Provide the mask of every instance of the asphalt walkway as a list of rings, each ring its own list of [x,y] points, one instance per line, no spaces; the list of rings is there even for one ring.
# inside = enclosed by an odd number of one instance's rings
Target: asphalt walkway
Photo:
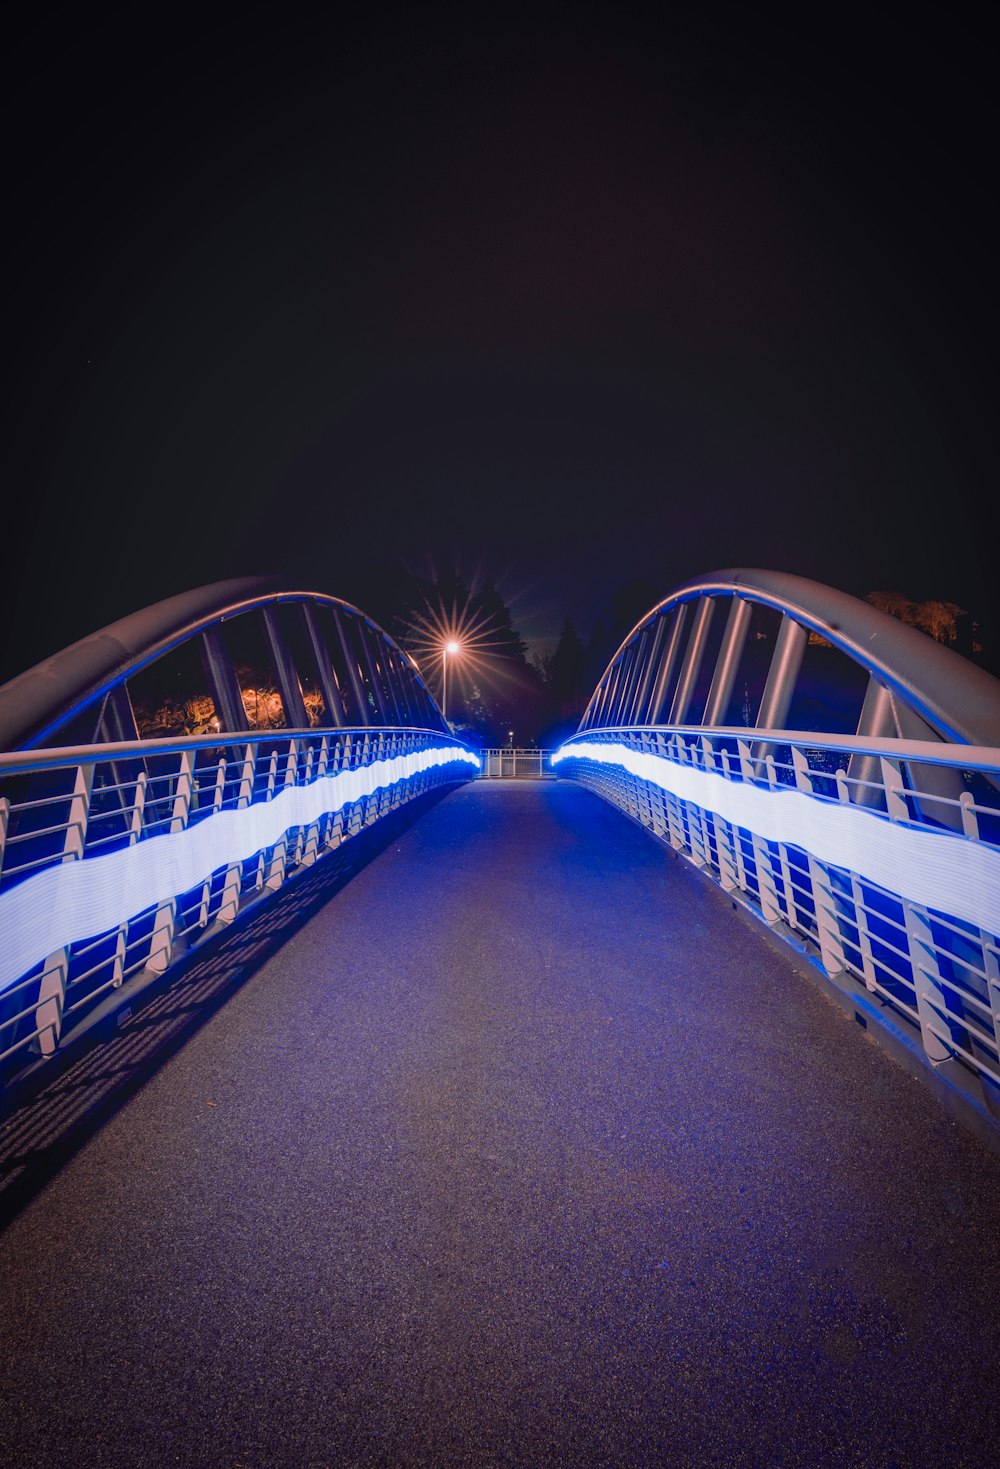
[[[331,1466],[826,1466],[985,1466],[998,1461],[1000,1420],[1000,1162],[817,990],[794,954],[779,954],[718,891],[595,796],[561,782],[468,784],[445,797],[300,925],[26,1201],[0,1236],[0,1462],[18,1469],[120,1466]]]

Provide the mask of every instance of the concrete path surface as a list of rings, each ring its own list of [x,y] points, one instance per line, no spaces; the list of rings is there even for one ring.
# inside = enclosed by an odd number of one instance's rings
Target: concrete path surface
[[[1000,1161],[818,991],[798,957],[777,952],[717,890],[594,795],[561,782],[466,784],[439,802],[298,927],[20,1207],[0,1237],[0,1463],[21,1469],[120,1466],[443,1466],[978,1466],[1000,1461]]]

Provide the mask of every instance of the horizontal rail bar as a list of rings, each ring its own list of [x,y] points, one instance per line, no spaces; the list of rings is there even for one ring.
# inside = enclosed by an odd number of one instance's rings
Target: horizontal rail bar
[[[442,740],[466,749],[464,742],[436,729],[412,726],[372,725],[347,727],[314,727],[305,729],[234,732],[152,739],[0,753],[0,777],[24,771],[46,770],[116,760],[172,754],[201,749],[244,749],[251,745],[278,745],[295,740],[318,741],[325,737],[343,743],[346,736],[362,741],[367,737],[370,744],[380,738],[420,736]]]

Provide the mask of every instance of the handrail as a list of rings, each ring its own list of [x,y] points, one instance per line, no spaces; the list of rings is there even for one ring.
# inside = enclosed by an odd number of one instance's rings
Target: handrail
[[[254,743],[310,739],[333,735],[361,737],[401,732],[386,726],[348,726],[324,730],[309,728],[217,733],[133,741],[121,741],[39,750],[0,752],[0,776],[22,772],[65,768],[88,762],[148,758],[158,755],[208,749],[224,749]],[[416,726],[405,726],[406,733],[439,737],[442,731]]]
[[[693,725],[643,725],[628,727],[628,733],[636,735],[674,735],[689,737],[709,735],[713,738],[759,742],[770,746],[784,744],[800,749],[833,750],[852,755],[858,754],[917,761],[923,763],[1000,774],[1000,747],[962,745],[959,751],[955,746],[937,742],[852,735],[832,735],[828,733],[779,729],[753,729],[743,726],[714,726],[709,728]],[[622,733],[621,726],[605,726],[584,731],[588,739],[600,736],[614,737]]]

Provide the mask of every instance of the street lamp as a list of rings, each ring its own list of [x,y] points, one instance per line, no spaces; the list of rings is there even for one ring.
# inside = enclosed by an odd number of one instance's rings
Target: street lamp
[[[447,723],[447,662],[449,653],[453,656],[458,655],[461,651],[461,644],[453,638],[442,645],[442,667],[443,671],[442,686],[442,713]]]

